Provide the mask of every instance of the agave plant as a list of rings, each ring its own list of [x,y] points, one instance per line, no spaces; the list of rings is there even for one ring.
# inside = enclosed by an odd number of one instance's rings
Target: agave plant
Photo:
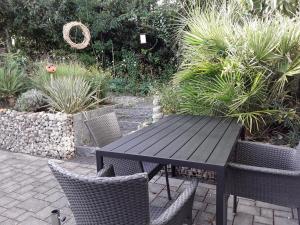
[[[32,78],[32,82],[35,87],[40,90],[45,91],[45,87],[48,86],[50,81],[54,79],[59,79],[63,77],[77,78],[79,77],[85,79],[91,87],[95,92],[96,97],[100,98],[104,98],[106,94],[108,86],[108,83],[110,79],[110,73],[107,72],[94,67],[90,69],[85,68],[84,66],[76,62],[62,63],[57,64],[55,73],[48,73],[45,68],[46,63],[44,62],[37,65],[37,70]]]
[[[45,67],[47,63],[46,62],[42,62],[37,64],[37,69],[33,77],[32,76],[32,81],[35,86],[40,89],[43,89],[45,85],[49,82],[51,78],[70,77],[85,77],[89,72],[86,68],[78,63],[74,62],[66,63],[60,63],[56,65],[56,69],[55,73],[48,73]]]
[[[72,77],[62,77],[54,79],[51,79],[49,83],[45,84],[44,88],[44,92],[46,96],[47,101],[52,108],[57,111],[66,113],[71,114],[86,110],[100,103],[102,101],[95,97],[95,90],[92,90],[88,82],[81,77]]]
[[[241,4],[237,1],[231,0],[226,6],[214,3],[206,3],[205,7],[197,6],[189,11],[185,17],[181,18],[181,25],[178,31],[183,61],[180,71],[173,77],[174,85],[179,86],[179,94],[181,99],[179,111],[184,113],[216,115],[233,117],[239,119],[252,133],[281,122],[273,119],[286,114],[286,111],[294,111],[297,103],[296,88],[291,88],[292,84],[298,81],[300,73],[300,56],[298,52],[300,48],[300,18],[296,16],[291,18],[278,13],[266,14],[262,16],[252,16],[240,10]],[[281,107],[276,106],[280,103]]]

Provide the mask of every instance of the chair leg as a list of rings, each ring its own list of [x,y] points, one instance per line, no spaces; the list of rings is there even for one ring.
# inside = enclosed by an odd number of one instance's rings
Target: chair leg
[[[192,225],[193,222],[192,209],[191,209],[189,214],[186,220],[186,224],[188,225]]]
[[[172,199],[171,196],[169,183],[168,174],[167,165],[165,165],[164,169],[165,167],[165,173],[166,181],[167,189],[168,199],[171,200]]]
[[[300,225],[300,208],[297,208],[298,220],[298,224]]]
[[[237,197],[235,194],[233,197],[233,213],[237,214],[235,213],[237,213]]]
[[[172,177],[176,177],[176,167],[172,165],[171,164]]]

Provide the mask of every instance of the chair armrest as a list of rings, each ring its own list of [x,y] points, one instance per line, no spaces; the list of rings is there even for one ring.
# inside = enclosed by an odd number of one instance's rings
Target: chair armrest
[[[197,180],[193,180],[190,186],[184,190],[184,191],[178,198],[160,217],[155,220],[151,222],[151,225],[181,225],[189,215],[191,215],[192,208],[196,189],[198,185],[198,181]]]
[[[261,167],[256,166],[252,166],[236,163],[229,163],[228,166],[230,168],[240,170],[256,172],[270,174],[287,176],[296,177],[300,176],[300,171],[294,171],[277,169]]]
[[[234,162],[251,166],[264,167],[277,169],[288,170],[294,170],[297,166],[296,160],[297,150],[281,146],[277,146],[263,143],[244,141],[239,141],[237,147],[236,154],[236,158]]]

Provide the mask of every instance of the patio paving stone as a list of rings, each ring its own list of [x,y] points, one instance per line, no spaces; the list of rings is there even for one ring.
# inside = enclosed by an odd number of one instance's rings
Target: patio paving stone
[[[274,217],[274,225],[298,225],[298,221],[296,220],[290,219],[279,217]]]
[[[254,215],[258,215],[256,216],[260,215],[260,208],[252,206],[245,205],[241,204],[238,204],[237,212],[248,213],[246,214]]]
[[[48,159],[4,151],[0,151],[0,225],[45,225],[50,224],[50,214],[53,209],[60,209],[62,216],[68,217],[64,225],[76,225],[72,213],[68,206],[66,197],[55,179],[47,165]],[[288,208],[242,198],[238,199],[238,212],[235,216],[232,212],[232,197],[230,197],[228,205],[228,225],[297,225],[297,212]],[[200,183],[195,196],[193,211],[194,225],[214,225],[216,207],[215,202],[215,185]],[[157,175],[149,182],[149,195],[151,203],[159,207],[168,207],[184,189],[190,183],[186,179],[170,178],[171,192],[173,197],[173,201],[168,201],[164,177]],[[79,174],[88,175],[95,174],[96,166],[90,163],[93,159],[86,163],[81,159],[80,160],[66,161],[56,160],[61,166]]]
[[[23,209],[29,211],[37,213],[38,212],[42,209],[49,205],[49,203],[48,202],[33,198],[29,198],[31,199],[26,200],[18,205],[18,207]]]
[[[273,218],[273,210],[271,209],[261,208],[261,216],[268,218]]]
[[[262,216],[254,216],[254,222],[257,223],[272,225],[273,225],[273,220],[271,218],[267,218]]]

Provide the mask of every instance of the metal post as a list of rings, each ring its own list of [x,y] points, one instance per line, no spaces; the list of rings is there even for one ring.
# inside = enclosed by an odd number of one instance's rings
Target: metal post
[[[56,210],[51,211],[50,222],[51,220],[51,225],[61,225],[60,215],[60,211],[56,209]]]
[[[52,225],[61,225],[66,219],[66,217],[61,218],[60,211],[57,209],[54,210],[53,211],[52,209],[50,218],[51,224]]]

